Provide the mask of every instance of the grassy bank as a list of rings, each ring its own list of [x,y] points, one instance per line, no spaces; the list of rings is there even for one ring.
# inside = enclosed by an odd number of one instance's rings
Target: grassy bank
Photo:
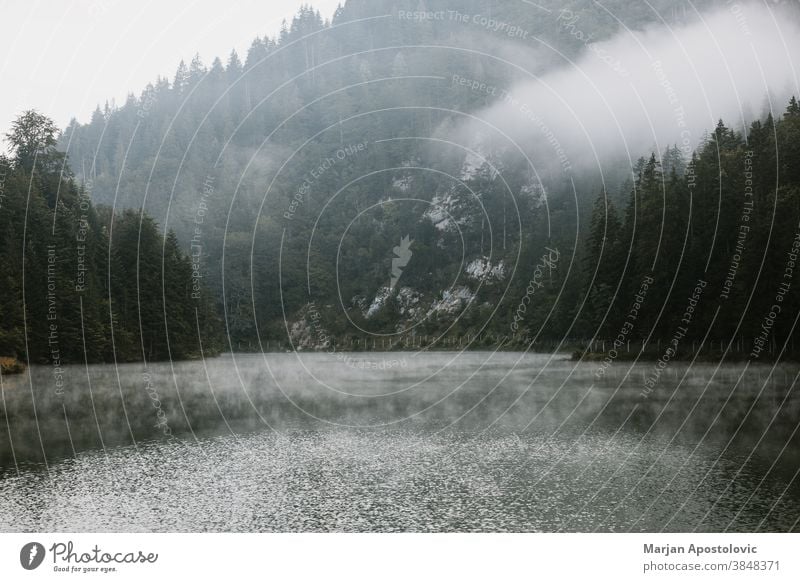
[[[26,367],[24,363],[20,361],[15,358],[9,357],[0,357],[0,372],[3,374],[15,374],[20,373],[24,371]]]

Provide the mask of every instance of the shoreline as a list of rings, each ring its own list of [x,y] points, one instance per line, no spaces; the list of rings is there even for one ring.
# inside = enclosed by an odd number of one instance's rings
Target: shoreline
[[[771,365],[779,363],[792,364],[800,364],[800,354],[786,354],[781,358],[770,356],[758,358],[752,358],[751,353],[731,352],[724,354],[717,352],[704,352],[698,353],[686,352],[671,355],[668,361],[686,363],[690,362],[699,363],[718,363],[722,361],[732,364]],[[652,363],[660,361],[665,355],[665,350],[659,351],[631,352],[619,352],[614,358],[610,357],[609,352],[600,352],[576,350],[570,356],[571,361],[579,361],[601,363],[609,359],[613,362],[628,363],[635,361],[641,363]]]
[[[438,348],[370,350],[342,350],[332,351],[312,348],[295,350],[287,349],[283,350],[253,351],[229,351],[218,354],[219,356],[273,354],[327,354],[333,356],[346,353],[348,358],[359,357],[367,357],[371,354],[417,354],[425,351],[432,354],[445,353],[474,352],[520,354],[552,355],[561,360],[589,363],[600,363],[609,357],[608,352],[600,352],[586,351],[569,346],[558,350],[511,348],[492,346],[475,346],[477,347],[452,348],[448,347]],[[780,360],[770,356],[752,359],[748,353],[730,352],[725,356],[724,362],[730,364],[773,365],[777,363],[788,364],[800,364],[800,355],[785,354]],[[649,350],[642,352],[621,352],[611,361],[622,363],[651,363],[658,362],[664,355],[663,351]],[[677,354],[670,358],[671,362],[717,363],[721,361],[722,354],[716,351],[712,353],[704,352],[697,355],[689,352]]]
[[[275,349],[263,351],[225,351],[206,356],[205,360],[228,356],[243,355],[316,354],[343,357],[349,360],[354,360],[380,354],[385,355],[417,354],[427,352],[432,354],[465,352],[470,353],[494,353],[551,355],[560,361],[591,363],[638,363],[642,364],[658,362],[664,355],[663,351],[649,350],[642,352],[618,352],[612,359],[607,352],[591,351],[565,347],[556,351],[548,349],[525,349],[518,346],[511,347],[478,345],[473,347],[424,347],[417,349],[335,350],[309,348],[301,349]],[[770,356],[754,359],[748,354],[737,352],[728,352],[723,362],[731,364],[767,365],[784,364],[800,364],[800,354],[785,354],[783,358],[778,359]],[[671,355],[670,362],[690,363],[720,363],[723,354],[705,352],[698,354],[688,352]],[[0,373],[5,376],[21,375],[28,369],[29,365],[13,357],[0,357]],[[173,363],[201,362],[204,358],[193,357],[172,360]],[[143,360],[116,362],[118,366],[142,364]],[[113,365],[113,362],[90,362],[90,365]],[[147,364],[159,364],[170,360],[150,360]],[[34,368],[50,365],[45,363],[35,363],[29,366]],[[64,365],[86,365],[76,362],[71,362]]]

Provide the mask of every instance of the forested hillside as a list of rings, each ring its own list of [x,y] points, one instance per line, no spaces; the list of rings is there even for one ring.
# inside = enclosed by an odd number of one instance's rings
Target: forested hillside
[[[32,110],[18,117],[7,137],[12,157],[0,156],[0,259],[2,279],[0,286],[0,355],[34,363],[52,364],[58,381],[60,366],[67,363],[128,361],[197,357],[200,353],[198,333],[204,335],[207,353],[215,353],[221,348],[221,325],[206,292],[193,289],[191,263],[172,232],[163,237],[153,219],[132,209],[112,215],[108,208],[97,208],[89,199],[87,188],[75,181],[63,154],[55,149],[57,129],[52,121]]]
[[[800,249],[800,106],[794,97],[781,118],[756,122],[742,135],[720,123],[692,159],[685,162],[671,149],[660,160],[654,155],[639,161],[636,181],[625,207],[619,209],[603,195],[596,201],[588,239],[584,245],[585,283],[581,284],[586,301],[576,312],[586,334],[597,332],[599,338],[675,343],[685,352],[688,343],[715,342],[720,352],[725,349],[757,357],[779,353],[783,348],[796,354],[794,338],[800,307],[800,281],[795,267]]]
[[[701,280],[697,311],[681,336],[681,345],[732,342],[738,351],[748,352],[770,310],[798,224],[798,119],[794,100],[784,117],[763,119],[747,129],[712,128],[692,160],[675,147],[644,156],[637,166],[606,167],[603,180],[593,171],[534,170],[523,152],[492,128],[457,143],[453,128],[494,100],[520,78],[520,58],[528,71],[542,73],[587,50],[587,40],[605,40],[621,30],[684,22],[717,2],[594,3],[588,0],[539,3],[551,16],[522,1],[347,1],[327,23],[312,7],[305,8],[274,38],[256,38],[246,55],[179,64],[173,79],[159,79],[123,104],[99,107],[88,124],[71,123],[59,141],[91,199],[110,208],[123,224],[144,209],[168,235],[166,245],[180,246],[190,256],[193,279],[207,282],[228,334],[228,350],[336,345],[387,347],[401,341],[450,346],[475,340],[524,347],[532,341],[619,339],[659,343],[672,341]],[[771,352],[792,330],[798,298],[792,286],[767,339]],[[552,14],[565,10],[579,18],[581,29],[553,25]],[[749,198],[742,198],[748,173],[753,175]],[[635,326],[627,328],[632,305],[636,306]]]

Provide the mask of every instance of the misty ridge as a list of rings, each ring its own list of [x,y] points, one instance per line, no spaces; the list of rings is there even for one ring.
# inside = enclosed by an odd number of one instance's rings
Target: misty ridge
[[[523,10],[514,2],[421,3],[379,2],[368,6],[349,2],[327,22],[309,6],[274,38],[255,39],[244,60],[234,52],[206,67],[197,55],[190,63],[181,63],[173,80],[161,78],[121,106],[98,107],[89,124],[71,123],[60,141],[80,179],[90,178],[94,200],[107,205],[148,209],[162,226],[180,229],[193,218],[178,210],[166,216],[165,199],[179,201],[190,188],[196,210],[196,191],[207,175],[191,171],[196,157],[237,177],[224,187],[235,203],[254,209],[263,198],[285,195],[282,179],[291,166],[304,166],[328,150],[323,142],[330,132],[342,142],[347,130],[359,130],[376,116],[361,118],[351,100],[364,97],[386,114],[376,121],[394,132],[393,118],[412,117],[393,108],[429,108],[420,132],[455,142],[480,154],[486,134],[537,155],[536,168],[546,168],[553,160],[553,136],[570,161],[589,171],[607,156],[621,155],[628,168],[642,155],[677,143],[686,159],[721,118],[738,130],[782,107],[796,91],[791,55],[797,47],[797,12],[777,2],[772,12],[754,3],[660,1],[647,7],[577,2],[570,7],[544,2],[541,10]],[[469,154],[458,152],[454,163],[445,148],[415,144],[407,159],[394,160],[405,166],[421,155],[441,165],[460,165]],[[294,132],[300,128],[315,131],[294,140]],[[411,89],[429,85],[422,100]],[[368,50],[357,50],[360,38],[367,37]],[[467,124],[459,111],[479,120]],[[160,119],[167,110],[172,114],[163,124]]]
[[[793,3],[659,2],[640,4],[584,1],[531,5],[515,2],[359,2],[350,0],[327,19],[307,5],[273,37],[256,38],[245,55],[179,63],[173,79],[159,78],[123,104],[98,107],[87,124],[73,120],[62,134],[44,117],[32,113],[17,122],[6,190],[21,191],[33,175],[38,189],[31,228],[19,232],[25,206],[6,204],[7,264],[25,266],[34,285],[10,280],[0,353],[30,363],[199,358],[225,351],[465,349],[563,350],[580,356],[619,339],[633,302],[641,300],[635,325],[624,333],[625,355],[655,357],[669,341],[680,358],[723,353],[773,358],[796,352],[791,314],[799,300],[794,286],[786,295],[785,314],[766,323],[794,236],[797,159],[797,9]],[[61,318],[59,350],[51,349],[47,316]],[[42,303],[29,294],[50,287],[59,292]],[[45,144],[30,144],[32,127],[47,137]],[[25,236],[38,252],[21,253]],[[687,318],[687,297],[700,306]]]

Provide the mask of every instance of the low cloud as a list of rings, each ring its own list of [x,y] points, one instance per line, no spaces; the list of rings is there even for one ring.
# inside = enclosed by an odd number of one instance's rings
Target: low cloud
[[[799,93],[800,26],[791,12],[769,8],[764,3],[730,4],[726,7],[700,16],[690,24],[678,27],[660,26],[641,31],[624,30],[608,41],[594,43],[583,33],[581,17],[564,10],[557,16],[561,31],[587,43],[580,58],[534,80],[522,81],[499,95],[495,103],[477,115],[519,143],[525,149],[536,154],[533,162],[568,171],[623,156],[634,160],[657,147],[676,144],[689,154],[720,119],[738,129],[772,109],[781,114],[790,96]],[[473,123],[461,127],[462,138],[468,141],[486,129]]]

